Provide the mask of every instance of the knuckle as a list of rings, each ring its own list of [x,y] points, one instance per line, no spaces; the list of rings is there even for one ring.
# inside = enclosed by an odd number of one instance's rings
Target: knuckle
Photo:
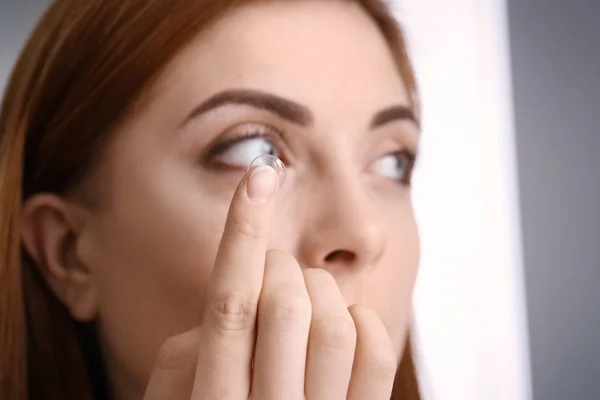
[[[324,318],[314,318],[312,322],[310,340],[318,346],[333,349],[355,349],[357,335],[354,323],[350,316],[335,316]]]
[[[268,324],[270,329],[287,330],[300,326],[309,326],[312,311],[311,304],[297,260],[291,254],[277,250],[268,250],[266,255],[265,276],[259,304],[259,319],[264,323]]]
[[[229,222],[228,231],[232,234],[238,236],[243,236],[255,240],[260,240],[264,235],[264,228],[247,220],[243,218],[232,218]]]
[[[308,297],[279,290],[267,296],[263,299],[261,297],[261,304],[260,315],[262,320],[271,326],[283,330],[292,329],[300,324],[304,324],[310,322],[311,312],[311,305]]]
[[[255,323],[256,315],[256,302],[249,294],[238,292],[229,292],[221,294],[214,295],[207,301],[207,309],[214,322],[217,329],[223,332],[244,332],[252,329]]]

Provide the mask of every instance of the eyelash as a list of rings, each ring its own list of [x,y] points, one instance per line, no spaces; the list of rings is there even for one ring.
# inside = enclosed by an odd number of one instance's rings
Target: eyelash
[[[270,126],[261,126],[257,125],[243,131],[230,138],[224,139],[214,144],[204,156],[205,164],[213,167],[225,169],[231,169],[231,167],[216,160],[219,156],[223,154],[233,146],[244,141],[254,139],[264,139],[270,143],[282,153],[281,145],[283,141],[282,133],[276,129]],[[403,150],[392,152],[381,155],[380,157],[393,156],[400,160],[404,157],[407,164],[405,177],[401,181],[393,180],[397,183],[406,186],[411,186],[413,172],[417,158],[417,153],[411,150]],[[286,163],[285,157],[281,154],[282,161]]]
[[[215,166],[227,167],[215,161],[216,158],[224,153],[232,146],[247,140],[256,139],[264,139],[269,142],[275,147],[280,148],[283,141],[282,137],[283,133],[272,127],[268,126],[259,126],[257,125],[236,134],[233,137],[221,140],[212,146],[204,157],[207,164]]]

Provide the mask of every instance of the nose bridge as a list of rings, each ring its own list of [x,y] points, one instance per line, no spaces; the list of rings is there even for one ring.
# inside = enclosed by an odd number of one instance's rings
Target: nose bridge
[[[380,220],[377,215],[374,199],[370,196],[359,169],[355,168],[344,167],[340,163],[321,172],[314,180],[311,208],[305,218],[301,242],[300,259],[309,266],[332,269],[342,266],[369,266],[375,264],[384,247],[384,239]]]
[[[324,182],[323,197],[324,206],[321,210],[323,218],[329,221],[333,228],[337,227],[352,228],[358,231],[359,226],[371,222],[373,217],[369,197],[358,173],[354,173],[347,171],[341,171],[330,175],[329,182]]]

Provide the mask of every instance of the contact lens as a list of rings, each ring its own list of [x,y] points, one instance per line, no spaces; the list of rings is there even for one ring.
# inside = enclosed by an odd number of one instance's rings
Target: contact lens
[[[253,160],[248,167],[248,171],[249,171],[259,166],[266,165],[270,166],[277,172],[279,185],[280,187],[284,184],[286,177],[286,169],[284,163],[278,158],[274,156],[270,155],[262,155]]]

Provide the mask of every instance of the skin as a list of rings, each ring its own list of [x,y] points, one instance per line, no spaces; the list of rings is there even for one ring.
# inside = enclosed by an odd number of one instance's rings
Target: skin
[[[411,297],[418,264],[419,244],[406,173],[406,157],[395,158],[391,152],[416,152],[419,136],[416,124],[401,114],[380,126],[371,127],[375,115],[391,107],[408,108],[409,98],[386,43],[372,21],[358,6],[344,2],[301,1],[254,5],[235,10],[196,40],[171,63],[144,103],[114,134],[100,164],[74,196],[66,198],[48,194],[35,195],[23,207],[23,241],[55,293],[78,321],[98,320],[110,378],[117,398],[191,398],[239,399],[247,397],[251,379],[253,397],[262,399],[291,398],[335,398],[389,398],[393,369],[401,354],[410,318]],[[244,174],[249,161],[267,151],[279,156],[287,166],[287,180],[270,201],[251,200],[249,176]],[[227,103],[190,118],[191,112],[220,92],[243,89],[245,98],[267,93],[297,103],[306,115],[301,124],[255,105]],[[207,156],[214,145],[242,134],[267,134],[267,139],[249,139],[227,147],[220,155]],[[259,184],[266,193],[271,170],[265,169]],[[96,193],[92,202],[82,200],[85,193]],[[250,373],[250,358],[254,357],[254,373]]]

